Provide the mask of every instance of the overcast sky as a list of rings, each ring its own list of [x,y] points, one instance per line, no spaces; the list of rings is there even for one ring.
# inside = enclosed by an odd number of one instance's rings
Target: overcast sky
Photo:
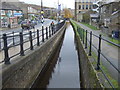
[[[63,9],[63,7],[66,8],[70,8],[74,9],[74,1],[76,0],[59,0],[59,1],[62,6]],[[43,0],[43,6],[46,6],[53,7],[57,8],[58,0]],[[41,5],[41,0],[20,0],[18,1],[23,1],[30,4],[34,4]]]

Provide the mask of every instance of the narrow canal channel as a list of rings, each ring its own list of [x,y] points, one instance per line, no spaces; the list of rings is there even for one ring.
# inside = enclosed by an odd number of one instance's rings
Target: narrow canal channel
[[[50,88],[80,88],[80,75],[79,64],[77,52],[75,43],[75,39],[74,32],[72,27],[68,22],[67,27],[65,34],[65,35],[61,49],[58,51],[50,64],[50,66],[44,71],[46,71],[42,76],[38,82],[35,87],[38,88],[47,88],[45,89]]]

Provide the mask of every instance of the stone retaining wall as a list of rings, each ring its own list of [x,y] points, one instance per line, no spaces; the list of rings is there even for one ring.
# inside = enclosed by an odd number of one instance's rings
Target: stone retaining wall
[[[32,51],[28,51],[30,52],[28,53],[24,56],[20,57],[20,56],[13,60],[12,60],[10,65],[3,65],[2,68],[2,84],[3,82],[2,88],[29,88],[33,83],[44,66],[47,62],[47,61],[54,51],[56,47],[57,48],[60,43],[63,36],[64,36],[65,30],[65,25],[60,29],[62,30],[60,30],[47,41],[41,45],[42,46],[36,48]]]

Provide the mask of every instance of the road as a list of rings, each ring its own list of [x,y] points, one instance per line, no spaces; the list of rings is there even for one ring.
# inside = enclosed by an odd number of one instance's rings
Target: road
[[[26,34],[29,33],[29,30],[22,30],[21,27],[20,28],[16,28],[16,29],[4,30],[4,31],[0,31],[0,36],[2,38],[2,34],[4,34],[4,33],[9,34],[8,36],[13,36],[13,33],[12,32],[15,32],[14,35],[19,35],[19,33],[23,31],[23,34]],[[17,36],[15,38],[12,37],[8,39],[8,42],[7,42],[8,43],[8,46],[12,45],[13,44],[13,39],[14,39],[14,42],[16,44],[19,43],[19,40],[20,40],[19,37]],[[47,27],[50,26],[51,22],[54,21],[55,24],[58,23],[55,21],[54,20],[46,19],[44,21],[46,21],[43,24],[44,27]],[[42,23],[40,23],[35,26],[35,29],[31,29],[31,31],[36,31],[37,29],[41,30],[42,29]],[[3,40],[2,39],[0,40],[0,48],[2,49],[3,48]],[[26,35],[24,36],[24,40],[30,39],[28,38],[29,37],[29,35]],[[9,33],[10,33],[10,34]]]
[[[22,31],[21,27],[19,28],[18,28],[7,30],[2,30],[0,31],[0,35],[4,34],[5,33],[10,33],[14,31],[15,32],[21,32]],[[56,21],[48,19],[43,20],[45,21],[43,24],[45,26],[49,26],[52,21],[54,21],[56,24]],[[40,29],[41,25],[42,27],[42,23],[40,23],[35,26],[36,29]]]
[[[118,51],[120,51],[118,47],[113,46],[102,40],[101,42],[102,42],[101,52],[108,58],[110,62],[112,62],[113,65],[118,68],[118,56],[120,52]],[[108,72],[110,72],[111,77],[118,81],[118,73],[116,69],[115,69],[108,63],[106,59],[101,56],[101,61],[103,65],[107,68]],[[92,31],[95,35],[99,36],[100,33],[101,35],[101,31],[99,30],[97,31],[93,30],[82,24],[77,22],[77,25],[78,23],[81,27],[82,28],[89,31],[89,32]],[[92,44],[95,45],[98,49],[98,39],[97,38],[93,36]],[[96,54],[97,56],[97,51],[93,48],[92,47],[93,50]],[[107,37],[103,36],[102,35],[103,38],[108,39]],[[88,40],[90,36],[88,34]]]
[[[9,49],[9,57],[13,57],[11,56],[15,55],[20,52],[20,45],[12,47],[13,43],[13,37],[9,37],[7,40],[7,44],[9,47],[11,46],[11,48],[10,48]],[[22,30],[21,28],[16,28],[18,29],[13,29],[9,30],[1,31],[2,34],[1,35],[4,33],[10,33],[14,31],[18,33],[15,33],[14,41],[14,45],[16,45],[20,43],[20,38],[19,33],[23,31]],[[25,30],[24,29],[23,34],[27,34],[23,36],[24,41],[23,39],[24,43],[25,41],[24,46],[24,50],[28,49],[30,47],[29,36],[29,30]],[[4,45],[3,42],[2,38],[0,41],[0,48],[1,46],[0,53],[0,62],[1,64],[4,59],[4,51],[2,50]],[[43,24],[44,28],[48,27],[49,25],[50,27],[51,22],[54,21],[55,25],[56,24],[58,23],[56,21],[48,19],[45,19],[45,22]],[[35,29],[31,29],[30,31],[32,31],[32,32],[37,30],[37,29],[41,30],[42,28],[42,24],[41,23],[37,25],[36,24]],[[33,41],[33,45],[35,45],[37,43],[37,39],[34,39]],[[41,33],[42,35],[41,31],[39,32],[40,38],[39,36],[40,42],[42,40]],[[36,38],[36,35],[35,37],[33,32],[32,37],[32,38]],[[13,34],[9,34],[9,35],[6,36],[12,36],[14,35]],[[46,33],[46,28],[44,31],[44,33]],[[44,35],[44,38],[46,38],[46,35]],[[49,36],[49,33],[48,34]],[[27,41],[29,42],[26,42]]]

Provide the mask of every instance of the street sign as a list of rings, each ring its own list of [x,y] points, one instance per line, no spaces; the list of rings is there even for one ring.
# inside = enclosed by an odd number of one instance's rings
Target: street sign
[[[22,16],[24,14],[20,13],[14,13],[14,16]]]

